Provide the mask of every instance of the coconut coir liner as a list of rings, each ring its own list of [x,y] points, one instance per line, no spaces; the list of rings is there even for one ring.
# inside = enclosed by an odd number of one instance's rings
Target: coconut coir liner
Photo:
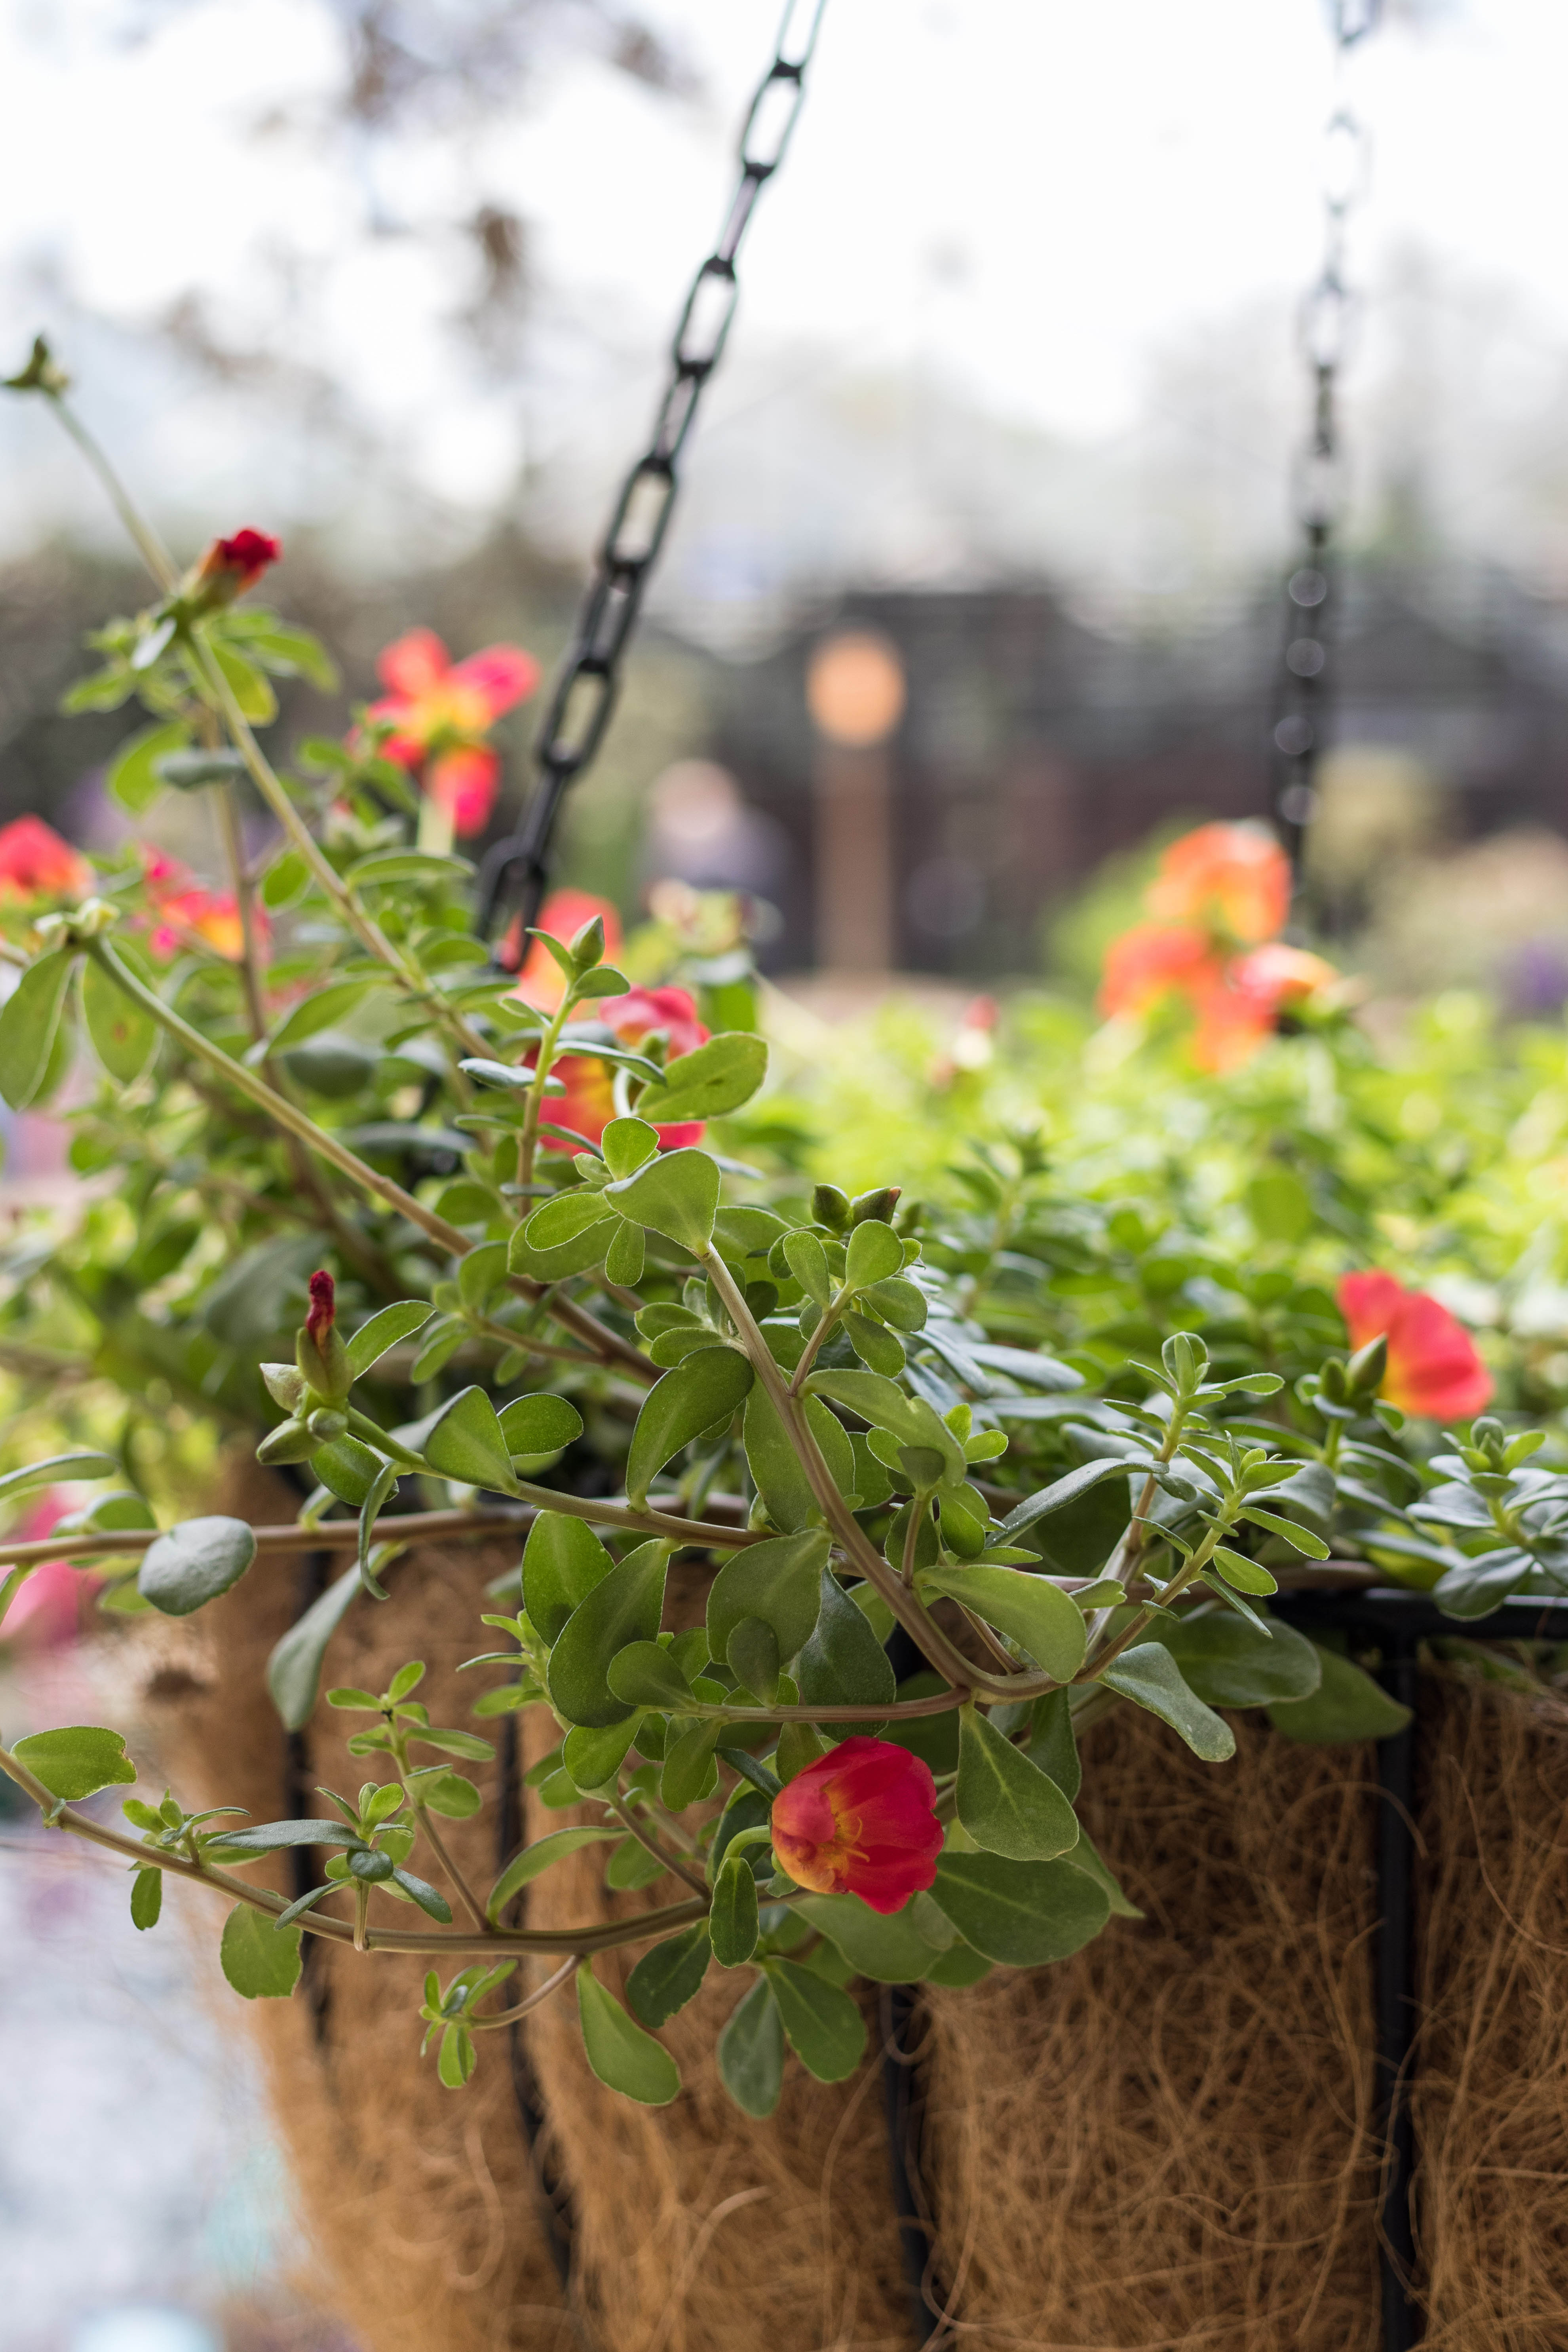
[[[1041,2352],[1373,2351],[1379,2340],[1369,1946],[1374,1910],[1371,1751],[1295,1748],[1241,1717],[1236,1763],[1204,1767],[1159,1726],[1123,1709],[1086,1740],[1085,1823],[1146,1917],[1121,1922],[1066,1966],[923,1997],[924,2193],[933,2225],[932,2287],[960,2342]],[[748,1979],[713,1970],[700,2000],[664,2030],[687,2086],[670,2109],[642,2110],[605,2092],[586,2071],[569,1995],[526,2021],[527,2061],[547,2118],[542,2154],[573,2214],[573,2294],[560,2289],[500,2036],[487,2037],[470,2089],[448,2095],[417,2055],[418,1961],[363,1958],[315,1944],[304,1999],[254,2008],[323,2297],[375,2352],[902,2352],[913,2342],[889,2193],[880,2086],[874,2063],[847,2086],[817,2086],[792,2063],[776,2117],[752,2125],[718,2087],[712,2041]],[[1422,1952],[1417,2229],[1432,2345],[1464,2352],[1555,2352],[1568,2332],[1568,2237],[1563,2173],[1568,2133],[1568,1739],[1560,1717],[1503,1695],[1424,1684]],[[195,1650],[159,1670],[166,1754],[185,1787],[273,1818],[286,1806],[288,1749],[260,1682],[267,1650],[300,1609],[299,1563],[267,1559],[185,1631]],[[323,1678],[379,1687],[406,1656],[425,1657],[434,1719],[466,1722],[484,1583],[516,1555],[478,1545],[405,1559],[386,1606],[351,1610]],[[528,1890],[533,1925],[599,1918],[656,1898],[605,1895],[592,1849]],[[358,1785],[341,1715],[321,1706],[306,1735],[305,1784]],[[493,1876],[493,1810],[449,1836],[473,1884]],[[530,1838],[576,1818],[527,1802]],[[601,1955],[596,1969],[618,1991],[628,1962]]]

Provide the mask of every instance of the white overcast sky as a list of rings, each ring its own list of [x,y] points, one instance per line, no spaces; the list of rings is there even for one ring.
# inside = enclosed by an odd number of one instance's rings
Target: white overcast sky
[[[436,492],[477,505],[526,446],[537,463],[594,408],[536,357],[534,381],[483,380],[444,329],[464,265],[456,248],[418,236],[365,235],[369,210],[416,232],[484,198],[513,204],[532,226],[543,320],[586,321],[638,390],[727,198],[734,124],[776,23],[774,0],[650,0],[644,11],[694,68],[699,96],[662,99],[588,57],[557,55],[506,119],[465,140],[405,139],[361,163],[254,129],[276,102],[306,103],[342,72],[332,15],[316,0],[188,0],[127,42],[125,0],[16,0],[0,21],[0,282],[7,348],[20,355],[35,322],[77,337],[84,404],[150,469],[247,487],[282,461],[260,424],[196,400],[149,418],[158,383],[131,365],[134,332],[193,289],[237,340],[272,316],[279,242],[308,257],[314,290],[297,319],[300,355],[341,383],[350,410]],[[1153,352],[1258,305],[1283,311],[1314,266],[1321,236],[1319,144],[1332,90],[1321,0],[831,0],[795,149],[760,211],[745,259],[737,347],[751,362],[810,347],[831,363],[882,369],[920,362],[995,414],[1091,445],[1134,425]],[[1352,270],[1367,283],[1410,248],[1504,297],[1495,331],[1525,366],[1568,347],[1567,4],[1553,0],[1407,0],[1352,64],[1351,94],[1374,139],[1371,195],[1355,231]],[[10,542],[76,510],[77,496],[34,415],[2,428]],[[93,345],[80,313],[131,333]]]

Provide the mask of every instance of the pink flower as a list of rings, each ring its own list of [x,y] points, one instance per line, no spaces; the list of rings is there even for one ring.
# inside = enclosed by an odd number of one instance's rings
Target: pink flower
[[[26,814],[0,828],[0,906],[12,903],[32,905],[45,900],[75,904],[89,891],[92,880],[91,869],[76,851],[37,815]]]
[[[65,1559],[40,1563],[19,1587],[0,1626],[0,1641],[18,1641],[29,1648],[58,1648],[78,1638],[82,1603],[99,1586],[102,1580],[78,1572]],[[39,1499],[15,1533],[14,1540],[30,1542],[44,1539],[72,1507],[64,1496],[51,1489]]]
[[[647,990],[636,987],[623,996],[592,1002],[587,1015],[608,1025],[621,1044],[636,1048],[656,1032],[663,1032],[668,1040],[668,1059],[672,1061],[707,1042],[710,1034],[697,1017],[695,1004],[689,992],[675,986]],[[566,1053],[552,1066],[567,1088],[565,1097],[552,1097],[547,1117],[595,1145],[616,1115],[613,1066],[594,1056],[591,1050],[580,1054]],[[658,1128],[660,1148],[672,1150],[698,1143],[704,1131],[702,1121],[686,1121]],[[547,1147],[563,1151],[574,1148],[545,1138]],[[563,1032],[563,1042],[571,1040],[571,1025]]]
[[[141,852],[148,894],[154,912],[147,945],[155,957],[168,959],[199,940],[229,961],[239,962],[244,956],[244,932],[237,898],[233,893],[213,893],[199,885],[179,861],[142,845]],[[258,944],[265,945],[270,930],[263,908],[253,902],[252,918]]]
[[[1384,1270],[1346,1274],[1336,1294],[1353,1349],[1358,1350],[1384,1334],[1387,1337],[1387,1365],[1380,1393],[1402,1411],[1447,1423],[1468,1419],[1483,1411],[1493,1392],[1493,1382],[1469,1336],[1455,1317],[1429,1294],[1408,1290]]]
[[[533,657],[519,646],[498,644],[453,665],[441,640],[427,629],[415,629],[386,647],[378,660],[378,673],[392,693],[370,707],[370,719],[393,727],[382,752],[419,778],[425,790],[450,813],[457,835],[467,837],[482,830],[493,806],[499,784],[499,757],[483,739],[497,719],[533,691],[541,671]]]
[[[900,1910],[912,1895],[933,1885],[944,1833],[934,1811],[935,1781],[924,1762],[901,1747],[859,1735],[847,1739],[799,1772],[773,1801],[771,1816],[772,1840],[781,1866],[797,1884],[820,1893],[852,1893],[884,1916]]]
[[[1163,998],[1175,993],[1192,1000],[1218,982],[1222,967],[1205,934],[1192,927],[1142,923],[1118,937],[1107,950],[1100,993],[1100,1009],[1109,1016],[1142,1013],[1153,1008]]]

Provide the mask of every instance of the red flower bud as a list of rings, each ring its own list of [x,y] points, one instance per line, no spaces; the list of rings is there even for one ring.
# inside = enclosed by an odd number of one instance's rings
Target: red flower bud
[[[1492,1381],[1468,1332],[1451,1313],[1427,1293],[1406,1290],[1387,1272],[1370,1271],[1344,1276],[1338,1287],[1338,1302],[1354,1347],[1359,1352],[1382,1335],[1386,1335],[1387,1358],[1379,1392],[1400,1410],[1450,1424],[1481,1412],[1492,1395]]]
[[[773,1844],[782,1867],[797,1884],[821,1893],[853,1893],[883,1916],[899,1911],[912,1895],[933,1885],[944,1832],[933,1811],[934,1780],[926,1764],[905,1748],[876,1738],[854,1736],[796,1774],[773,1803],[771,1820]]]
[[[335,1322],[335,1286],[332,1276],[325,1270],[316,1270],[309,1278],[310,1307],[306,1328],[314,1342],[320,1346],[324,1332],[332,1328]]]
[[[280,559],[282,551],[279,540],[247,527],[229,537],[213,541],[187,578],[183,593],[187,612],[199,614],[225,607],[251,588],[269,566]]]

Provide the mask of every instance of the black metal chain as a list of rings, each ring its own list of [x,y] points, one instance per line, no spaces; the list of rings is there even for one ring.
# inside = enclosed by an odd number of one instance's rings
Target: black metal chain
[[[752,98],[738,141],[739,181],[715,247],[696,272],[670,347],[671,375],[647,448],[628,471],[616,499],[571,645],[556,679],[532,751],[538,780],[520,830],[489,849],[481,869],[474,928],[482,938],[492,938],[509,904],[516,900],[523,929],[535,922],[548,881],[551,842],[563,797],[597,751],[616,706],[622,662],[672,515],[679,482],[679,464],[706,386],[721,355],[739,299],[736,261],[760,192],[783,162],[804,98],[806,76],[826,0],[786,0],[773,58]]]
[[[1365,132],[1344,97],[1343,72],[1349,55],[1377,26],[1383,0],[1329,0],[1335,52],[1336,98],[1324,133],[1324,250],[1321,270],[1303,304],[1299,332],[1311,383],[1311,425],[1296,469],[1294,505],[1301,539],[1299,559],[1287,582],[1284,639],[1272,727],[1274,805],[1295,869],[1300,869],[1305,836],[1318,806],[1317,772],[1331,718],[1337,570],[1334,533],[1342,507],[1343,476],[1338,393],[1352,321],[1353,300],[1344,275],[1349,217],[1366,189]]]

